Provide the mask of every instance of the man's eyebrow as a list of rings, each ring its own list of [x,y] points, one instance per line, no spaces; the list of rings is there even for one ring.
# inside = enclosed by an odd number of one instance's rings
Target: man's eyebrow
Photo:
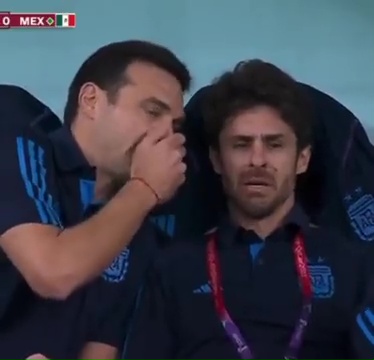
[[[244,142],[248,142],[253,141],[255,137],[250,135],[233,135],[232,138],[233,141]]]
[[[265,134],[257,136],[253,135],[233,135],[232,138],[234,141],[238,141],[249,142],[253,141],[257,138],[261,138],[262,140],[271,141],[282,140],[285,136],[285,135],[281,133],[278,133],[274,134]]]
[[[171,110],[171,107],[165,102],[155,97],[149,97],[151,98],[144,99],[141,103],[142,105],[146,105],[151,104],[158,106],[163,109],[169,111]]]
[[[275,134],[268,134],[263,136],[264,139],[270,141],[282,140],[286,136],[282,133],[279,133]]]

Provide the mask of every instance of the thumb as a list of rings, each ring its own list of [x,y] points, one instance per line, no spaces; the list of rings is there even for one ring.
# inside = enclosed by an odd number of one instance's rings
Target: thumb
[[[48,360],[48,358],[41,354],[34,354],[26,358],[26,360],[37,359],[44,359]]]

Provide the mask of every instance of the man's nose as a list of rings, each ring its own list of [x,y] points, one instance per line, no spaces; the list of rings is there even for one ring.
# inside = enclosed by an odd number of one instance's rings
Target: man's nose
[[[262,167],[266,165],[266,149],[263,143],[259,141],[257,143],[257,141],[252,144],[250,151],[250,165],[254,167]]]

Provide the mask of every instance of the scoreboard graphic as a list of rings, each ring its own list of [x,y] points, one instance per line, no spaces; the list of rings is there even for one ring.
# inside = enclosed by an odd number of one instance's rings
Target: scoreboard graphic
[[[22,13],[8,12],[0,11],[0,29],[27,28],[76,28],[76,13]]]

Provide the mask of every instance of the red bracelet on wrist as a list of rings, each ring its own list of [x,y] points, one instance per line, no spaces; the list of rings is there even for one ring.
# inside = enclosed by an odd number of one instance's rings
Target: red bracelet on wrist
[[[160,198],[157,193],[149,183],[142,178],[140,177],[133,177],[129,180],[132,181],[138,181],[140,182],[148,188],[154,195],[158,204],[160,202]]]

